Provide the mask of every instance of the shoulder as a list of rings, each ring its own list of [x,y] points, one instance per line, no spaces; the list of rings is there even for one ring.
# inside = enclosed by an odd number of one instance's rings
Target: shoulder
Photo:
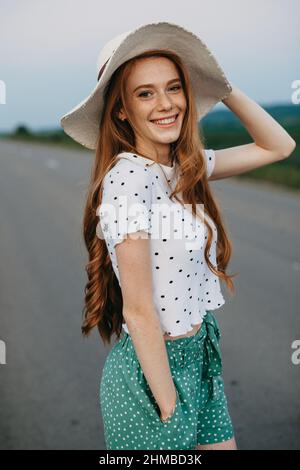
[[[147,167],[143,165],[141,165],[133,159],[129,159],[122,157],[117,156],[116,162],[114,165],[106,174],[103,181],[103,185],[111,185],[115,183],[122,186],[126,186],[134,184],[139,184],[142,182],[150,182],[150,173]]]
[[[141,165],[133,161],[123,158],[118,158],[115,164],[106,174],[103,181],[103,201],[119,200],[119,196],[126,196],[129,201],[134,202],[145,202],[150,203],[151,199],[151,177],[148,168]]]
[[[150,215],[152,198],[151,189],[151,183],[149,183],[149,172],[140,165],[132,161],[126,160],[123,158],[117,160],[113,167],[107,172],[102,183],[103,190],[100,204],[97,211],[100,218],[99,238],[101,236],[112,241],[113,245],[123,240],[125,233],[130,233],[139,230],[149,230],[150,224]]]

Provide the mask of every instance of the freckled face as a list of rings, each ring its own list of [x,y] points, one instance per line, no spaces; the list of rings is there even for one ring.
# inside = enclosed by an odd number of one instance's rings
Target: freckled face
[[[135,65],[126,83],[127,100],[127,104],[131,113],[133,124],[137,128],[136,137],[137,140],[149,141],[159,146],[166,144],[167,145],[177,140],[179,136],[186,108],[186,100],[179,75],[173,62],[164,57],[154,57],[140,60]],[[155,122],[157,120],[176,116],[175,122]]]

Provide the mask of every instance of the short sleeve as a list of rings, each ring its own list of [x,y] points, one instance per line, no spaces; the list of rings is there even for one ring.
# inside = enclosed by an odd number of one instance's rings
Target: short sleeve
[[[213,150],[211,149],[205,149],[204,152],[206,157],[207,173],[207,178],[209,178],[213,172],[215,164],[215,154]]]
[[[143,167],[127,160],[121,160],[106,174],[103,183],[102,200],[97,212],[99,219],[100,228],[97,232],[98,237],[104,238],[111,248],[125,239],[127,234],[137,232],[143,230],[150,233],[151,223],[151,187],[149,171]]]

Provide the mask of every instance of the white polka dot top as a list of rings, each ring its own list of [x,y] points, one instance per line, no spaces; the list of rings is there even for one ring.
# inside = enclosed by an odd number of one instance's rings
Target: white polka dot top
[[[194,324],[200,324],[207,310],[217,309],[225,303],[220,287],[219,279],[208,267],[204,257],[204,252],[208,229],[199,217],[195,218],[190,211],[173,197],[173,201],[169,199],[171,191],[168,180],[173,190],[178,176],[178,164],[171,167],[157,163],[145,157],[128,152],[121,152],[114,167],[104,176],[102,199],[98,212],[100,223],[97,228],[97,233],[106,243],[111,259],[113,269],[120,283],[115,246],[125,238],[127,233],[144,230],[150,234],[149,240],[151,249],[152,271],[154,304],[158,313],[163,333],[173,336],[182,335],[192,330]],[[205,214],[206,219],[213,229],[213,239],[209,255],[212,263],[216,267],[217,229],[211,218]],[[215,155],[213,150],[205,150],[207,175],[211,176],[215,163]],[[121,327],[129,334],[126,322]]]

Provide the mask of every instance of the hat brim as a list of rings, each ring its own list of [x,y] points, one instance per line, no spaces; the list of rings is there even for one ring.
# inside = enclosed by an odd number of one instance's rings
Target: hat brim
[[[195,98],[197,115],[198,120],[205,116],[214,106],[231,92],[232,88],[221,67],[212,53],[200,38],[181,26],[167,22],[159,22],[141,26],[128,34],[110,58],[99,81],[88,97],[83,100],[75,107],[61,118],[60,123],[66,133],[76,141],[89,149],[95,150],[99,133],[100,119],[104,104],[104,89],[115,70],[126,61],[138,55],[146,50],[162,48],[162,44],[166,44],[165,48],[178,54],[188,69]]]

